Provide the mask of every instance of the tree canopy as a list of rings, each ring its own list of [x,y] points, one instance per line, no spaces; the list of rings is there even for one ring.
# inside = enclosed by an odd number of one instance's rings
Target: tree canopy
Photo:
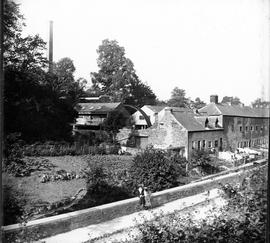
[[[171,98],[167,102],[169,106],[176,107],[187,107],[188,105],[188,100],[185,96],[186,94],[184,89],[181,89],[177,87],[176,87],[172,90],[171,94]]]
[[[81,79],[75,81],[73,75],[75,68],[71,59],[64,58],[55,64],[55,73],[47,73],[48,62],[44,54],[46,50],[46,43],[38,35],[22,37],[22,30],[24,25],[23,18],[20,12],[19,5],[10,0],[6,0],[4,6],[4,46],[5,50],[4,55],[4,83],[5,87],[4,94],[4,131],[5,135],[16,132],[21,133],[23,139],[30,142],[34,141],[55,140],[66,140],[70,138],[72,128],[70,124],[74,120],[76,113],[73,108],[74,103],[83,90],[83,83]]]
[[[102,94],[110,95],[114,101],[121,102],[134,105],[141,106],[145,104],[155,104],[156,96],[148,85],[140,81],[139,77],[138,77],[134,68],[134,65],[130,59],[125,56],[125,51],[124,47],[121,47],[116,40],[111,40],[105,39],[99,47],[97,51],[98,55],[97,63],[99,68],[99,72],[92,72],[91,75],[93,86],[94,89],[101,90]]]
[[[233,105],[240,105],[241,103],[240,99],[238,97],[228,96],[224,96],[221,102],[222,103],[229,103]]]

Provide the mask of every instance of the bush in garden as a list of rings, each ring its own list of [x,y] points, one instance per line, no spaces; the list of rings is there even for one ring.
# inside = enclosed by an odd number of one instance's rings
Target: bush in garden
[[[4,143],[4,168],[3,168],[7,173],[12,174],[16,176],[26,176],[30,175],[30,171],[27,170],[27,165],[24,159],[23,158],[23,152],[22,148],[23,142],[20,138],[21,135],[18,133],[12,133],[6,136]]]
[[[135,195],[139,184],[143,183],[145,186],[149,187],[152,192],[158,191],[170,188],[179,185],[178,180],[180,174],[181,176],[182,171],[180,163],[176,159],[172,159],[166,155],[166,152],[149,147],[143,152],[135,157],[129,169],[130,180],[128,186],[131,192]]]
[[[211,155],[210,151],[204,150],[198,150],[194,149],[191,154],[191,157],[189,162],[190,166],[189,170],[190,169],[194,169],[192,168],[198,167],[201,169],[203,173],[207,174],[211,174],[220,172],[219,168],[215,165],[215,162],[213,157],[211,157]]]
[[[87,194],[79,204],[74,207],[74,209],[79,209],[91,207],[101,205],[107,203],[114,202],[119,200],[123,200],[129,198],[130,196],[127,191],[123,188],[118,186],[113,185],[109,182],[109,178],[107,174],[101,165],[97,163],[93,163],[85,170],[87,183]]]

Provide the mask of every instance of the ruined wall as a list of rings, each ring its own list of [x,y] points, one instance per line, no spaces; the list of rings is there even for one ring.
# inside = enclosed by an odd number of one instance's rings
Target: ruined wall
[[[147,139],[146,137],[140,138],[141,142],[140,147],[144,148],[148,145],[152,145],[156,148],[165,149],[179,147],[185,147],[187,151],[188,140],[188,136],[187,131],[184,127],[180,125],[170,111],[166,111],[164,115],[156,125],[157,126],[144,130],[144,134],[147,134]]]

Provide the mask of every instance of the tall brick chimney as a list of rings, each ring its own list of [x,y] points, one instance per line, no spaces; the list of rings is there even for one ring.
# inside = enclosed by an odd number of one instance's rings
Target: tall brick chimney
[[[49,72],[52,72],[53,70],[53,21],[50,21],[49,37]]]
[[[218,102],[218,95],[211,95],[210,98],[210,103],[213,103],[217,104]]]

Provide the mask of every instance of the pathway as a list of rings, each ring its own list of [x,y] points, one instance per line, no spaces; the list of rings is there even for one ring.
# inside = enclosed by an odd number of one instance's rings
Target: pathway
[[[145,210],[127,215],[105,222],[77,229],[50,237],[43,239],[46,243],[80,243],[106,235],[113,235],[102,240],[102,239],[97,242],[111,242],[116,239],[123,238],[123,237],[128,239],[129,235],[126,230],[136,226],[136,224],[143,222],[142,216],[145,219],[150,220],[154,218],[154,214],[157,215],[162,213],[167,215],[176,211],[182,211],[192,206],[199,205],[201,204],[196,215],[197,219],[205,217],[206,213],[211,209],[213,205],[221,207],[226,202],[220,197],[218,189],[214,189],[208,192],[210,193],[205,192],[192,196],[176,200],[165,204],[152,210]],[[207,202],[207,199],[213,203],[208,203],[208,205],[202,207],[203,203]],[[136,233],[136,231],[132,230]]]

